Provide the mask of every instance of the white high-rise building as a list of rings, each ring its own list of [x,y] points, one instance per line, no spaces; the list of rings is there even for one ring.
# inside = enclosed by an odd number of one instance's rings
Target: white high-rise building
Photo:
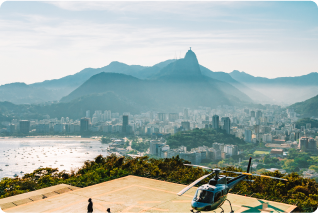
[[[183,114],[183,119],[187,120],[188,118],[189,120],[188,110],[189,109],[185,108]]]
[[[111,111],[109,110],[105,110],[103,114],[103,120],[106,121],[112,120],[111,119],[112,115],[111,117]]]
[[[225,153],[231,155],[229,156],[237,155],[238,153],[238,149],[237,145],[225,145],[224,147],[224,151]]]
[[[90,110],[87,110],[86,113],[86,118],[90,118],[91,117],[90,114]]]
[[[272,142],[272,135],[270,134],[264,134],[262,138],[262,141],[265,142]]]

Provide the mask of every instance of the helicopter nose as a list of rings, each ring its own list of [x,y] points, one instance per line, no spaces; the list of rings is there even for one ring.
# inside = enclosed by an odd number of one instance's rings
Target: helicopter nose
[[[209,204],[198,202],[192,201],[191,207],[196,210],[200,211],[204,211],[205,210],[208,205],[209,207]]]

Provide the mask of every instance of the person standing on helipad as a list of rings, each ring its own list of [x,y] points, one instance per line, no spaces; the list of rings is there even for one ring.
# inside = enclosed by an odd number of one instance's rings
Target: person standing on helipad
[[[93,211],[93,203],[91,198],[88,199],[89,205],[88,203],[87,211],[88,213],[92,213]]]

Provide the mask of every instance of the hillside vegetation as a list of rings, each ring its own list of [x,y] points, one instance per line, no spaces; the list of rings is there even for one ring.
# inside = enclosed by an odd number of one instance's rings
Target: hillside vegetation
[[[189,167],[182,165],[188,162],[178,157],[167,159],[154,159],[147,157],[134,158],[126,157],[118,157],[112,155],[105,158],[100,155],[93,161],[86,161],[83,166],[76,171],[73,171],[69,174],[64,171],[59,172],[58,169],[46,168],[39,169],[29,174],[25,174],[22,178],[3,178],[0,183],[0,198],[7,197],[27,192],[58,184],[65,183],[80,187],[84,187],[125,176],[128,175],[135,175],[158,179],[187,185],[202,176],[210,172],[197,168]],[[311,212],[318,207],[318,185],[315,180],[305,179],[295,173],[291,173],[284,177],[289,181],[284,182],[271,179],[256,177],[254,183],[244,182],[237,185],[231,192],[234,193],[280,202],[297,205],[296,211]],[[285,176],[278,172],[272,173],[268,172],[263,174],[279,177]],[[221,168],[228,170],[242,171],[233,167]],[[208,182],[208,178],[200,182],[203,184]]]
[[[296,123],[296,128],[299,128],[300,130],[301,126],[306,126],[307,123],[310,123],[311,124],[311,128],[318,128],[318,120],[313,119],[309,118],[301,118],[303,119],[299,119]]]
[[[318,117],[318,95],[316,96],[311,98],[305,101],[296,103],[290,106],[289,108],[293,108],[297,113],[301,114],[301,116],[305,117],[309,117],[313,116]]]
[[[234,136],[235,135],[227,134],[224,130],[218,129],[220,130],[211,129],[213,128],[203,129],[197,129],[199,128],[189,131],[179,132],[171,136],[167,139],[167,144],[172,148],[176,148],[183,145],[187,147],[187,150],[190,150],[191,148],[195,148],[199,146],[206,146],[211,147],[213,143],[218,142],[218,143],[231,144],[237,145],[241,144],[245,144],[244,140],[241,139]]]

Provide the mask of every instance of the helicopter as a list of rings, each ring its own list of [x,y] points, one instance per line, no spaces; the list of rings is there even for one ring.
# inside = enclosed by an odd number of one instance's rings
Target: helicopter
[[[268,178],[280,180],[289,181],[286,179],[249,173],[250,169],[251,163],[252,158],[250,158],[246,173],[244,172],[227,171],[216,168],[213,169],[208,167],[204,166],[189,164],[183,164],[187,166],[198,167],[212,171],[212,172],[208,174],[201,177],[179,192],[177,195],[181,196],[191,188],[204,179],[208,177],[213,174],[216,175],[211,179],[210,179],[208,184],[201,185],[197,190],[192,201],[191,206],[193,208],[190,212],[194,212],[196,209],[196,213],[203,211],[212,211],[218,208],[222,209],[221,213],[224,213],[222,206],[225,201],[229,201],[231,209],[231,213],[234,213],[231,203],[227,198],[229,191],[233,189],[236,185],[242,181],[247,181],[252,182],[254,181],[245,179],[250,176],[255,176]],[[220,175],[220,173],[229,173],[240,174],[236,177],[228,177],[224,175]]]

